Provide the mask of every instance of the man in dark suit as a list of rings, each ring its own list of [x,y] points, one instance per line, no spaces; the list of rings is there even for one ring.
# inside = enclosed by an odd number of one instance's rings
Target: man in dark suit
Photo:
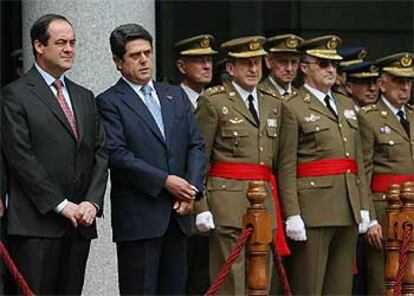
[[[49,14],[41,17],[33,24],[31,31],[31,40],[36,63],[25,76],[5,87],[3,94],[3,117],[2,132],[5,155],[9,171],[8,239],[9,249],[13,259],[35,293],[39,295],[81,294],[87,258],[89,253],[91,239],[97,237],[95,218],[102,210],[107,177],[107,161],[105,133],[101,123],[92,92],[66,78],[63,74],[72,67],[76,41],[72,26],[66,18],[60,15]]]
[[[187,237],[191,229],[189,213],[192,209],[194,199],[202,194],[205,166],[204,142],[198,130],[191,108],[191,103],[181,88],[152,81],[153,59],[152,37],[142,26],[134,24],[118,26],[111,34],[110,41],[114,61],[122,76],[117,83],[102,94],[98,96],[97,101],[107,133],[112,185],[111,195],[113,239],[117,244],[119,283],[121,295],[140,294],[185,294]]]

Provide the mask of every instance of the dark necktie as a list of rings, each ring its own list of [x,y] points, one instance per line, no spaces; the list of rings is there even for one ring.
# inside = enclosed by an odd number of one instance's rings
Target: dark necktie
[[[70,126],[72,131],[78,141],[78,133],[77,128],[76,121],[72,112],[64,97],[62,89],[62,82],[58,79],[51,84],[55,87],[57,91],[56,98],[68,122]]]
[[[405,116],[403,111],[401,110],[397,112],[397,114],[400,120],[400,122],[406,132],[409,137],[410,135],[410,131],[409,124],[408,120],[405,119]]]
[[[248,96],[249,108],[249,109],[254,119],[257,124],[258,126],[259,124],[259,120],[257,112],[254,106],[253,101],[254,99],[252,95],[251,94]]]
[[[333,108],[330,103],[330,99],[329,95],[326,95],[324,99],[327,109],[337,118],[337,114]]]

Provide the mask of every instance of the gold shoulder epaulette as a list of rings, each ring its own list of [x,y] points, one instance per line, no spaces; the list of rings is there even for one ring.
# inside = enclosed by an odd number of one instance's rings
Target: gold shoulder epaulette
[[[282,97],[284,101],[288,101],[297,96],[298,94],[298,92],[297,91],[293,91],[293,92]]]
[[[271,96],[275,98],[280,99],[280,98],[277,93],[268,89],[263,88],[259,87],[258,90],[263,93],[267,95]]]
[[[365,112],[365,113],[376,110],[377,108],[376,104],[371,104],[369,105],[368,105],[361,107],[361,110]]]
[[[219,85],[211,87],[206,90],[205,89],[204,95],[211,96],[219,93],[223,93],[227,91],[226,90],[225,87],[221,85]]]

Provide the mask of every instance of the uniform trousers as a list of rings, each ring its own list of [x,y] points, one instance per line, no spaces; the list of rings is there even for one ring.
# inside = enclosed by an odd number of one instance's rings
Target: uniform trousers
[[[324,227],[306,228],[307,240],[304,242],[298,242],[289,240],[289,245],[292,255],[286,258],[286,268],[291,289],[294,295],[351,295],[352,289],[353,266],[356,254],[356,246],[358,234],[357,225],[350,226]]]
[[[13,235],[8,236],[8,243],[10,254],[16,265],[32,290],[37,295],[81,295],[84,282],[84,277],[87,259],[89,254],[91,240],[83,238],[75,228],[68,226],[63,237],[57,238],[48,238],[28,237]],[[21,294],[22,293],[11,278],[10,278],[7,289],[7,293],[14,294]]]

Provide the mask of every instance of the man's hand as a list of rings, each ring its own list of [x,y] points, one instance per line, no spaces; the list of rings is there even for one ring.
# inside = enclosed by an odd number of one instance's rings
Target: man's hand
[[[2,197],[0,197],[0,218],[4,216],[5,208]]]
[[[370,245],[380,250],[384,249],[383,248],[383,244],[382,242],[383,238],[381,226],[379,223],[375,223],[368,227],[368,228],[366,235],[368,241]]]
[[[78,210],[78,205],[70,201],[69,200],[65,207],[61,210],[60,214],[66,218],[70,220],[75,228],[78,226],[77,218],[76,217]]]
[[[295,215],[288,217],[286,223],[286,235],[290,238],[295,241],[306,241],[307,239],[306,235],[306,231],[304,223],[300,215]]]
[[[206,211],[196,215],[196,219],[195,223],[197,228],[200,232],[207,232],[215,228],[215,226],[212,213],[210,211]]]
[[[79,205],[76,216],[77,222],[86,226],[90,226],[94,221],[96,217],[97,211],[96,207],[90,202],[88,201],[84,201],[79,204]]]
[[[167,189],[177,200],[189,202],[195,199],[196,192],[191,184],[189,183],[184,179],[180,177],[173,175],[169,175],[166,180],[165,182],[165,186]]]
[[[178,215],[182,215],[180,216],[186,215],[192,212],[194,203],[194,200],[190,201],[191,202],[179,201],[177,200],[174,204],[174,210],[176,211]]]

